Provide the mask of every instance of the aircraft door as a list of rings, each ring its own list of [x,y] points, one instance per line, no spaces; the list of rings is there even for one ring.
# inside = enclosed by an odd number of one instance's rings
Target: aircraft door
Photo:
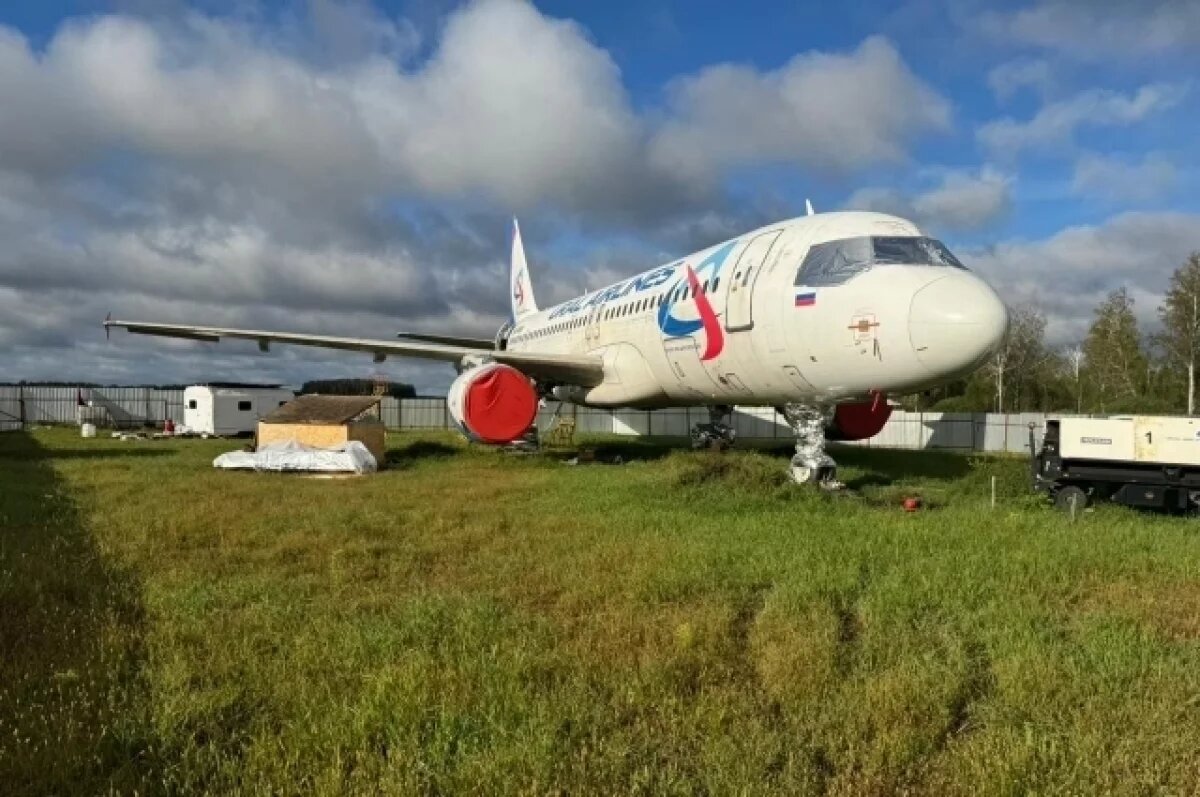
[[[728,278],[726,297],[725,327],[728,332],[750,330],[753,326],[753,289],[756,280],[766,262],[769,252],[781,234],[781,230],[774,230],[758,235],[749,242]]]
[[[590,350],[600,345],[599,340],[600,336],[599,321],[601,314],[601,305],[595,304],[587,312],[585,323],[585,340],[586,348]]]

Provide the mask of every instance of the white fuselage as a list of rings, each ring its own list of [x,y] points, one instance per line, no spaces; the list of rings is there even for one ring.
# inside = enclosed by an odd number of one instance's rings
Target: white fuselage
[[[818,214],[773,224],[573,300],[517,319],[502,343],[509,351],[593,355],[604,359],[605,380],[591,388],[559,387],[557,396],[595,406],[663,406],[728,404],[775,406],[790,402],[832,403],[880,394],[915,392],[959,377],[977,368],[1000,344],[1008,324],[1005,306],[987,284],[963,268],[908,221],[878,213],[847,212]]]

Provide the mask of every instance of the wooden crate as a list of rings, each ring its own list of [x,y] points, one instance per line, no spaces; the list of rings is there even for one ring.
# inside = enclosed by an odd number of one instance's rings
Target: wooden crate
[[[362,442],[372,454],[380,468],[384,466],[386,450],[384,425],[374,419],[340,424],[288,423],[275,423],[259,422],[257,432],[257,446],[262,446],[272,443],[291,440],[310,446],[327,448],[356,440]]]

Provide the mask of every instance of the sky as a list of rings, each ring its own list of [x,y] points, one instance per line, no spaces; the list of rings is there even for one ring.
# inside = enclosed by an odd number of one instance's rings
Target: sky
[[[436,394],[455,376],[448,365],[285,347],[263,354],[250,342],[197,343],[103,333],[103,317],[387,338],[402,330],[491,336],[507,316],[507,219],[519,216],[537,298],[545,306],[774,221],[802,214],[806,198],[820,210],[873,209],[905,215],[945,242],[1012,305],[1033,305],[1047,315],[1050,341],[1067,346],[1084,336],[1094,307],[1111,289],[1128,287],[1144,329],[1152,329],[1169,276],[1200,243],[1200,3],[1184,0],[1049,0],[996,4],[973,0],[913,0],[885,3],[500,0],[11,0],[0,7],[0,379],[154,383],[238,380],[296,384],[310,378],[387,376]]]

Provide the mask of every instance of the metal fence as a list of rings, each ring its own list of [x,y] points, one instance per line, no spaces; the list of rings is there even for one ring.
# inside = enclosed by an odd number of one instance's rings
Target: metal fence
[[[848,444],[869,447],[910,449],[936,448],[969,451],[1027,451],[1030,423],[1039,439],[1047,416],[1043,414],[925,413],[895,411],[879,434],[867,440],[855,441]],[[660,437],[686,437],[694,424],[707,422],[708,414],[705,408],[676,409],[653,411],[616,410],[612,411],[577,408],[577,431]],[[737,408],[731,419],[739,440],[790,443],[793,439],[792,430],[780,414],[769,408]],[[539,415],[539,423],[547,422],[552,412]]]
[[[0,386],[0,431],[19,428],[25,425],[54,424],[76,424],[86,419],[107,426],[126,428],[160,424],[167,418],[178,419],[182,417],[184,391],[137,387],[19,386]]]
[[[78,424],[84,419],[114,427],[136,427],[161,424],[165,419],[183,420],[183,391],[136,387],[90,388],[86,387],[0,386],[0,432],[40,424]],[[896,411],[878,436],[852,444],[873,447],[912,449],[929,448],[986,451],[1027,451],[1030,423],[1040,437],[1047,415],[1039,413],[1022,414],[909,412]],[[608,410],[553,404],[539,412],[538,427],[547,429],[556,411],[575,418],[577,432],[660,437],[686,437],[693,425],[709,420],[706,408],[684,408],[657,410]],[[443,398],[387,399],[381,403],[382,420],[389,429],[448,429],[454,426]],[[737,408],[732,422],[740,440],[790,442],[793,434],[784,420],[772,408]]]

